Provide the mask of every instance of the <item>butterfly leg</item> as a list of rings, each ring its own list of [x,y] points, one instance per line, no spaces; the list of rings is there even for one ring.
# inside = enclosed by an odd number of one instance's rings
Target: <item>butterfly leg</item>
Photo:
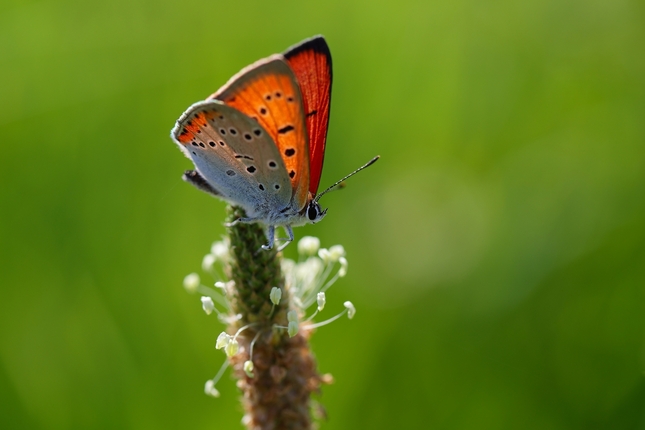
[[[273,248],[275,241],[287,241],[278,248],[278,252],[282,251],[286,246],[294,240],[294,234],[291,225],[285,225],[284,228],[289,236],[288,238],[275,238],[275,226],[268,226],[266,234],[269,243],[267,245],[263,245],[261,249],[269,250]]]
[[[239,218],[229,223],[225,223],[224,226],[227,227],[231,227],[239,223],[253,223],[259,221],[259,219],[257,218]]]
[[[287,233],[289,237],[287,238],[276,238],[275,240],[285,241],[285,243],[281,245],[278,249],[278,252],[283,250],[287,246],[294,240],[294,235],[292,227],[289,225],[285,225],[284,228]]]
[[[271,225],[267,227],[266,235],[268,240],[268,244],[266,245],[262,245],[262,249],[267,250],[269,250],[273,248],[274,244],[275,226]]]

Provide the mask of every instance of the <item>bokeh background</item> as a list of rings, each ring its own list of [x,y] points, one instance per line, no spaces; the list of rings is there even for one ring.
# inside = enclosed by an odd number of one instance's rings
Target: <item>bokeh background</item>
[[[636,0],[424,1],[155,1],[5,0],[0,7],[0,427],[4,429],[240,429],[241,408],[234,383],[227,375],[218,385],[223,397],[215,399],[203,395],[203,382],[215,374],[224,358],[213,346],[221,327],[181,285],[185,274],[199,270],[202,257],[223,233],[224,205],[179,180],[190,164],[169,139],[169,131],[185,108],[215,91],[242,67],[318,33],[325,34],[333,54],[335,76],[323,187],[380,153],[381,161],[323,200],[330,212],[322,224],[296,229],[297,236],[317,235],[324,246],[345,245],[350,273],[329,291],[329,315],[351,299],[359,310],[353,321],[343,319],[317,332],[312,343],[321,369],[337,379],[319,398],[328,410],[327,429],[538,429],[645,429],[645,5]]]

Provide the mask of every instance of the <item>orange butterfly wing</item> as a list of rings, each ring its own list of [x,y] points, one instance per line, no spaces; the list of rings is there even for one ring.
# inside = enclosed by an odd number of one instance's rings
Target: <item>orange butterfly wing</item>
[[[293,193],[292,202],[297,210],[303,210],[308,200],[310,171],[309,162],[309,147],[305,113],[300,90],[293,72],[284,60],[283,55],[274,55],[249,66],[230,79],[228,83],[208,99],[219,99],[257,121],[271,136],[278,147],[291,181]]]
[[[314,36],[287,50],[284,55],[295,75],[299,84],[303,99],[309,137],[309,156],[311,175],[310,174],[309,190],[313,196],[317,192],[322,171],[329,119],[332,82],[332,63],[330,51],[325,39],[321,36]]]

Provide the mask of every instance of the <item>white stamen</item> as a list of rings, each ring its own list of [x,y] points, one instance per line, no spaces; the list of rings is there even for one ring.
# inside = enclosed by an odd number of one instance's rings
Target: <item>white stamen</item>
[[[211,297],[203,296],[201,299],[203,309],[207,315],[210,315],[215,309],[214,303]]]
[[[318,308],[317,306],[318,311],[322,311],[326,303],[326,297],[324,292],[319,292],[317,295],[317,302]]]
[[[216,260],[215,256],[211,254],[206,254],[208,255],[205,255],[202,261],[202,268],[205,272],[209,272],[213,270],[213,266]]]
[[[288,325],[288,333],[289,337],[293,337],[298,333],[299,327],[298,322],[296,321],[290,321]]]
[[[194,273],[191,273],[185,277],[183,281],[183,285],[186,290],[190,293],[195,293],[199,287],[200,285],[200,278],[198,274]]]
[[[218,337],[216,343],[216,349],[220,349],[225,348],[228,344],[232,337],[225,332],[222,332]]]
[[[344,302],[344,307],[347,309],[348,313],[348,318],[351,319],[353,318],[356,312],[356,310],[354,306],[351,301],[348,301]]]
[[[254,368],[253,362],[249,360],[248,360],[244,362],[243,368],[244,372],[251,378],[254,378],[253,370]]]
[[[340,258],[345,256],[345,251],[343,246],[341,245],[333,245],[329,250],[330,258],[332,262],[337,262]]]
[[[298,254],[305,256],[312,256],[316,254],[320,247],[320,240],[316,237],[308,236],[304,236],[298,243]]]

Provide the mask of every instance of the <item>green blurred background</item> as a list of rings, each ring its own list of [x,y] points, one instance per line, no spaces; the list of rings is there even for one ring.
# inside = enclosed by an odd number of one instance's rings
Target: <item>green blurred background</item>
[[[227,376],[218,385],[223,397],[215,399],[203,395],[203,382],[214,375],[224,357],[213,345],[221,327],[181,285],[184,275],[199,270],[202,257],[223,233],[224,205],[179,180],[190,165],[169,138],[169,131],[185,108],[212,93],[240,68],[315,34],[325,34],[334,56],[334,93],[323,187],[380,153],[383,160],[322,201],[331,210],[323,223],[296,229],[297,238],[310,233],[321,238],[323,246],[345,245],[350,271],[329,293],[329,315],[351,299],[359,310],[354,320],[343,319],[317,332],[312,341],[321,371],[333,373],[336,383],[325,388],[321,400],[329,414],[326,429],[536,429],[645,428],[645,3],[636,0],[590,1],[340,1],[314,2],[121,0],[104,2],[5,0],[0,7],[0,268],[0,427],[4,429],[240,429],[241,410],[234,382]]]

